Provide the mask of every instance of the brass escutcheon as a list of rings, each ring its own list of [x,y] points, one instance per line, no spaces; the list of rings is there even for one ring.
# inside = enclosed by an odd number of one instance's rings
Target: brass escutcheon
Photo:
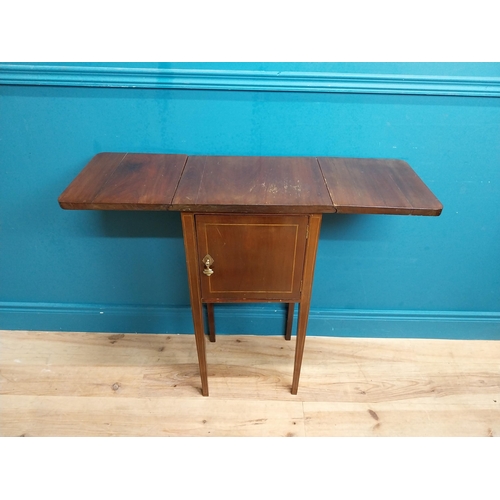
[[[211,276],[214,272],[213,269],[210,268],[210,265],[212,265],[214,261],[212,257],[208,254],[203,258],[203,262],[205,266],[205,269],[203,269],[203,273],[207,276]]]

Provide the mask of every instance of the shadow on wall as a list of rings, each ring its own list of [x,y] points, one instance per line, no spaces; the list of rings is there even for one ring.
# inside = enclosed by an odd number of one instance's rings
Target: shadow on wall
[[[400,218],[407,219],[407,217],[385,215],[347,214],[323,214],[320,239],[325,240],[367,241],[381,241],[390,239],[393,234],[398,232],[398,229],[401,223],[398,219]]]
[[[95,225],[95,235],[116,238],[178,238],[182,239],[182,227],[180,217],[177,212],[131,211],[98,211],[99,223]]]

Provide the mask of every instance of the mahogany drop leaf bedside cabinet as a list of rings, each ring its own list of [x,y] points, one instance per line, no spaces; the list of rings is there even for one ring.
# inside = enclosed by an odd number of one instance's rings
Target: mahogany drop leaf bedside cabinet
[[[203,395],[209,395],[207,373],[203,303],[207,308],[210,341],[215,341],[214,304],[228,302],[282,302],[288,304],[285,339],[290,340],[294,305],[299,304],[295,357],[291,393],[297,395],[309,313],[316,255],[322,217],[326,213],[351,214],[384,214],[438,216],[442,210],[442,205],[406,162],[392,159],[366,159],[327,157],[190,156],[179,154],[100,153],[93,158],[59,197],[59,205],[65,209],[90,210],[173,210],[181,213],[193,321]]]

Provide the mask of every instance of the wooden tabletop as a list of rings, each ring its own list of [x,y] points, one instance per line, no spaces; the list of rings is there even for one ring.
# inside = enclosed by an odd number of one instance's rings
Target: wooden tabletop
[[[172,210],[206,212],[236,212],[299,213],[336,212],[316,158],[306,157],[258,157],[190,156],[188,160],[172,203]]]
[[[170,210],[172,199],[187,159],[186,155],[140,154],[124,153],[100,153],[93,157],[87,165],[59,197],[59,203],[62,208],[69,209],[123,210]]]
[[[65,209],[121,210],[168,210],[200,212],[263,213],[348,213],[418,215],[438,216],[442,210],[442,205],[407,163],[400,160],[312,157],[205,156],[129,153],[100,153],[94,157],[59,197],[59,205]]]
[[[400,160],[384,159],[328,158],[318,158],[319,163],[335,207],[338,213],[394,214],[409,215],[422,215],[435,216],[440,214],[442,210],[442,205],[429,189],[406,162]]]

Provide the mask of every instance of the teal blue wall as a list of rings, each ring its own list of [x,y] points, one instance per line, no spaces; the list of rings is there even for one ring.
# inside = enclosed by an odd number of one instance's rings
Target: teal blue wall
[[[239,64],[101,64],[90,65],[0,64],[0,329],[14,329],[190,333],[192,329],[179,213],[90,212],[64,211],[57,204],[58,195],[94,155],[102,151],[240,155],[292,155],[400,158],[409,163],[445,206],[440,218],[370,215],[324,215],[320,239],[309,326],[309,335],[462,338],[500,338],[500,64],[253,63]],[[278,334],[283,326],[282,305],[219,306],[216,311],[219,333]]]

